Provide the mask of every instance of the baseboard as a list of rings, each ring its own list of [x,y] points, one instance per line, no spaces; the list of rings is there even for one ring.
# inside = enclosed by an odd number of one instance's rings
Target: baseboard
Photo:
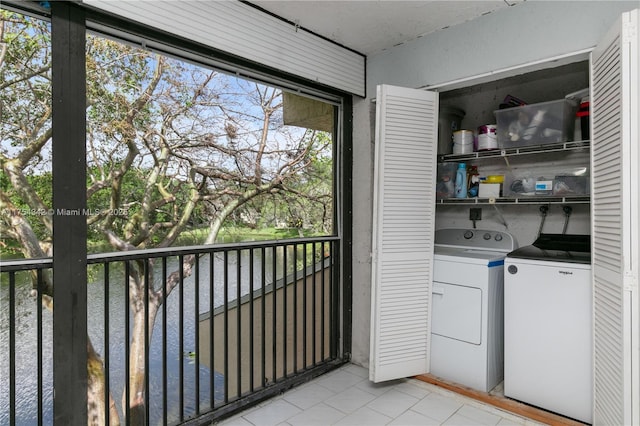
[[[428,374],[415,376],[416,379],[432,384],[501,409],[523,417],[539,422],[554,426],[584,426],[584,423],[563,417],[557,414],[553,413],[501,396],[483,392],[443,380],[435,376]]]

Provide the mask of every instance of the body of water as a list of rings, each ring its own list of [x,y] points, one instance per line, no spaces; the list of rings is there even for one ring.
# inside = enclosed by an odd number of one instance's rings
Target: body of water
[[[185,417],[194,412],[196,397],[205,409],[211,406],[210,381],[214,379],[214,397],[218,402],[223,399],[224,376],[205,367],[195,365],[197,314],[210,312],[210,292],[213,291],[214,308],[224,304],[225,263],[224,254],[218,253],[214,257],[212,286],[210,259],[209,255],[199,258],[198,290],[199,296],[197,304],[195,298],[195,272],[183,281],[182,292],[178,285],[166,300],[167,363],[164,369],[162,348],[164,315],[160,308],[154,326],[149,354],[150,358],[149,372],[150,424],[162,423],[162,370],[167,373],[167,409],[170,420],[178,420],[180,383],[179,376],[180,362],[184,367],[183,388]],[[105,292],[104,268],[101,264],[89,266],[88,305],[87,319],[90,339],[96,350],[102,357],[107,349],[109,356],[109,381],[112,395],[120,412],[125,380],[125,324],[126,300],[124,267],[121,263],[110,266],[108,288]],[[37,312],[36,299],[31,294],[31,278],[27,272],[16,275],[16,414],[17,425],[30,425],[37,421],[37,375],[38,357]],[[0,389],[0,425],[9,424],[9,287],[7,274],[3,274],[0,286],[0,373],[2,385]],[[260,252],[253,252],[253,286],[249,281],[250,259],[248,251],[242,251],[241,259],[240,280],[237,279],[237,252],[229,253],[227,261],[228,301],[237,299],[239,281],[241,297],[248,294],[250,288],[259,289],[262,282]],[[43,308],[42,315],[43,415],[44,424],[52,424],[52,313]],[[160,288],[162,277],[162,261],[156,258],[153,266],[156,288]],[[272,252],[267,250],[265,283],[272,282]],[[178,260],[172,257],[167,263],[167,274],[178,269]],[[200,375],[200,394],[195,396],[195,374]],[[109,331],[105,337],[105,308],[109,313]],[[180,293],[182,293],[182,316],[180,310]],[[181,328],[183,339],[181,348],[179,339]],[[109,345],[105,349],[106,338]]]

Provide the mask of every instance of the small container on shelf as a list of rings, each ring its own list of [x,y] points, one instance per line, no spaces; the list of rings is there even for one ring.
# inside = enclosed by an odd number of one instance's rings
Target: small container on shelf
[[[554,101],[533,104],[495,111],[497,126],[497,136],[498,144],[501,149],[564,142],[573,140],[577,102],[571,99],[562,99]]]
[[[473,165],[467,169],[467,189],[468,197],[473,198],[478,197],[479,189],[480,178],[477,166]]]
[[[527,170],[512,172],[506,175],[503,187],[503,195],[506,197],[523,197],[535,195],[535,190],[536,178],[532,172]]]
[[[477,134],[477,151],[482,151],[489,150],[498,149],[497,132],[497,125],[493,124],[486,124],[478,127]]]
[[[479,186],[479,198],[486,198],[501,197],[501,190],[502,184],[498,183],[487,183],[486,181],[482,181]]]
[[[503,197],[503,191],[504,175],[490,175],[482,179],[480,184],[479,193],[479,197],[482,198]]]
[[[438,163],[437,168],[436,194],[436,198],[439,199],[453,198],[455,195],[455,182],[457,167],[457,163]]]
[[[590,107],[590,90],[588,87],[566,95],[565,98],[575,101],[578,105],[576,116],[576,121],[574,127],[574,141],[585,141],[590,139],[590,125],[589,121]]]
[[[553,181],[553,195],[559,196],[582,195],[586,195],[590,193],[589,182],[589,176],[563,175],[556,175]]]
[[[551,180],[547,179],[543,177],[537,180],[536,179],[535,188],[535,194],[538,195],[552,195],[553,191],[553,180]]]
[[[474,149],[474,132],[470,130],[458,130],[453,133],[453,154],[468,154],[473,153]]]
[[[590,103],[587,99],[587,101],[581,102],[578,110],[576,114],[577,119],[575,133],[579,137],[575,140],[590,140],[590,124],[589,120],[590,110]]]
[[[465,163],[459,163],[456,173],[455,184],[455,190],[454,190],[456,198],[467,198],[467,172]]]

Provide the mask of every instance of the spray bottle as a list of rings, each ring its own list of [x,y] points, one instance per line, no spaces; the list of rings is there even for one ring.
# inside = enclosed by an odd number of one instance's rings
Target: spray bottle
[[[479,174],[477,166],[473,165],[468,168],[467,173],[467,182],[468,196],[471,198],[477,197],[479,190]]]

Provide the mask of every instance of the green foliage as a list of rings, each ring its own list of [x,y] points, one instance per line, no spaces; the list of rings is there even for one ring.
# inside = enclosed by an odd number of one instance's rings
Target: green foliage
[[[282,94],[280,90],[158,55],[146,50],[89,34],[86,45],[87,93],[87,219],[91,251],[110,249],[104,234],[110,233],[125,246],[145,247],[179,243],[177,236],[191,229],[209,229],[210,223],[223,223],[226,229],[294,228],[292,237],[303,232],[316,235],[331,232],[333,187],[332,134],[285,126],[282,122]],[[9,88],[0,92],[3,117],[0,127],[2,147],[0,186],[18,208],[29,209],[28,203],[11,184],[5,164],[33,146],[39,147],[21,166],[28,185],[27,190],[51,207],[50,142],[44,139],[51,125],[50,36],[49,23],[0,10],[5,24],[4,41],[8,43],[8,53],[0,69],[1,81]],[[51,237],[42,221],[29,217],[29,223],[41,241]],[[260,238],[284,238],[278,234],[263,233]],[[207,235],[199,235],[193,243],[202,243]]]
[[[11,183],[9,178],[5,172],[0,170],[0,190],[8,196],[14,207],[20,211],[38,237],[41,241],[48,240],[52,237],[38,217],[45,212],[36,212],[31,209],[16,192]],[[36,192],[48,210],[52,205],[52,176],[50,172],[40,174],[34,175],[27,175],[26,178],[28,183]]]
[[[0,65],[0,107],[1,118],[0,123],[0,139],[2,143],[0,153],[5,155],[11,151],[10,147],[21,148],[43,134],[50,124],[51,92],[50,59],[50,37],[49,24],[43,21],[0,9],[0,18],[4,23],[4,32],[2,41],[6,43],[6,53]],[[32,165],[40,162],[47,156],[41,155],[33,158]]]

